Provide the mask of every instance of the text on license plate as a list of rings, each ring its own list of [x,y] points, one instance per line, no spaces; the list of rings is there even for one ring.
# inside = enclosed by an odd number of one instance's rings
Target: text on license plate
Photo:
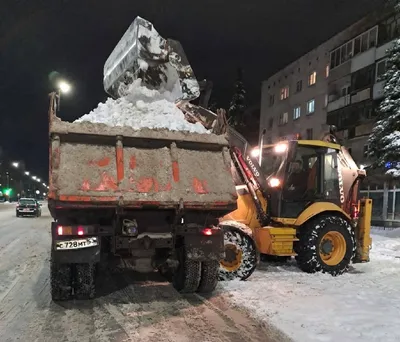
[[[62,241],[57,241],[56,244],[56,250],[67,250],[85,248],[96,246],[98,245],[98,241],[97,237],[91,237],[87,238],[81,239]]]

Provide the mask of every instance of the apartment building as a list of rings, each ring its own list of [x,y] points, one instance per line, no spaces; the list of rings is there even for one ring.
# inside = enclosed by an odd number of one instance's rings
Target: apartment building
[[[396,36],[397,32],[394,18],[386,12],[372,14],[362,19],[317,47],[272,76],[262,84],[261,108],[260,117],[260,132],[265,128],[267,132],[268,140],[273,142],[300,134],[303,139],[319,139],[329,129],[329,125],[335,125],[338,130],[338,135],[351,152],[358,163],[366,163],[364,156],[366,142],[371,131],[375,114],[376,103],[382,95],[382,83],[376,81],[378,76],[385,71],[384,55],[389,43]]]
[[[334,48],[330,53],[330,76],[328,82],[328,92],[327,123],[337,126],[339,139],[341,138],[357,162],[368,166],[369,162],[365,154],[368,148],[368,138],[376,120],[376,110],[382,98],[383,82],[379,81],[379,76],[386,72],[386,52],[392,42],[399,34],[397,22],[400,18],[393,15],[389,15],[372,23],[370,28],[353,37],[343,44]]]

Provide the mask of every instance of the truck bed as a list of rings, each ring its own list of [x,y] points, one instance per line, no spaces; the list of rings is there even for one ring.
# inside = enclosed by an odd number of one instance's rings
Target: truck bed
[[[203,134],[151,129],[134,130],[129,127],[112,127],[102,124],[84,122],[80,123],[64,122],[54,115],[50,115],[50,149],[49,200],[66,204],[79,203],[87,205],[100,205],[130,207],[139,207],[154,206],[162,208],[176,208],[178,204],[192,208],[227,209],[236,205],[236,192],[230,171],[231,160],[229,155],[227,138],[223,135]]]

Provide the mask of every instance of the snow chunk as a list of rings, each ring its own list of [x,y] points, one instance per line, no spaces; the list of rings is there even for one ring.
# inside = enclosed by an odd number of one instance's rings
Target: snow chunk
[[[191,133],[211,133],[200,123],[193,124],[186,121],[183,112],[176,107],[175,102],[177,95],[180,91],[180,87],[178,82],[168,87],[171,91],[163,89],[160,91],[146,88],[141,85],[142,80],[137,78],[128,88],[125,96],[115,100],[110,98],[104,103],[99,103],[97,107],[89,113],[76,120],[75,122],[83,122],[102,123],[111,126],[129,126],[138,131],[143,128],[158,129],[164,128],[173,131],[187,131]]]

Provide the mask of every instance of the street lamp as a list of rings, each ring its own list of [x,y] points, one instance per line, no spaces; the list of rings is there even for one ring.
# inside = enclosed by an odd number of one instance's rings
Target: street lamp
[[[32,179],[35,180],[38,178],[36,176],[32,176]]]
[[[69,93],[71,89],[70,83],[69,85],[68,83],[64,81],[60,81],[58,84],[59,91],[65,94]]]
[[[40,191],[38,190],[37,189],[35,193],[38,195],[40,194]]]
[[[29,171],[25,171],[25,175],[29,176],[30,174],[30,172]]]
[[[39,182],[41,181],[40,178],[37,178],[36,181]]]
[[[17,162],[13,162],[12,165],[13,167],[18,168],[19,167],[19,163]]]
[[[71,88],[70,84],[63,80],[62,80],[58,82],[56,94],[56,111],[60,111],[60,107],[61,93],[62,93],[66,94],[70,92]]]

